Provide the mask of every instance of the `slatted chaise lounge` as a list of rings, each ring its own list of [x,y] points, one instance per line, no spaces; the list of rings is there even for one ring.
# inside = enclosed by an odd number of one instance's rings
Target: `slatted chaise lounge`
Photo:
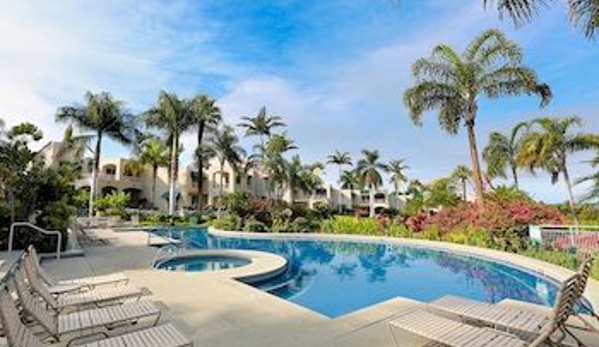
[[[153,326],[157,324],[161,315],[159,308],[151,301],[147,300],[142,300],[135,302],[130,302],[115,306],[111,306],[95,309],[84,310],[66,314],[55,315],[53,311],[49,310],[44,302],[36,297],[29,291],[25,281],[24,275],[20,270],[16,270],[13,278],[10,279],[10,286],[16,290],[22,307],[35,321],[40,324],[49,335],[58,341],[65,335],[76,332],[79,333],[77,338],[85,337],[85,332],[89,335],[103,334],[107,337],[109,336],[103,332],[92,332],[91,330],[95,328],[105,328],[110,329],[114,327],[135,323],[144,318],[150,318],[154,317]]]
[[[140,299],[143,294],[139,288],[131,285],[124,285],[112,287],[107,287],[97,288],[92,290],[54,295],[50,293],[43,282],[37,275],[33,266],[30,262],[22,262],[25,268],[25,272],[28,283],[32,291],[36,293],[56,312],[61,312],[65,309],[72,308],[79,309],[84,306],[109,304],[116,303],[121,303],[128,299]]]
[[[81,345],[78,347],[190,347],[194,344],[171,324],[167,324],[149,328]],[[34,335],[30,329],[24,325],[20,318],[18,311],[10,297],[6,287],[0,287],[0,316],[9,347],[48,347],[38,337]]]
[[[92,289],[98,286],[107,285],[127,284],[130,279],[121,273],[102,276],[87,277],[67,280],[57,281],[50,277],[40,265],[40,259],[37,252],[33,246],[29,246],[27,253],[24,256],[24,261],[31,262],[34,266],[32,267],[46,285],[50,293],[57,294],[81,290],[84,289]]]
[[[533,340],[524,340],[517,336],[501,331],[486,327],[479,327],[460,322],[425,311],[415,310],[404,312],[389,324],[390,331],[397,346],[397,340],[394,332],[398,329],[424,337],[434,343],[439,343],[451,347],[537,347],[551,342],[550,338],[556,330],[562,331],[562,336],[558,342],[562,341],[565,337],[565,333],[562,328],[572,311],[575,303],[576,285],[580,275],[576,274],[564,282],[549,321],[545,323]]]
[[[464,298],[452,296],[446,296],[428,304],[429,310],[454,315],[467,322],[477,323],[481,325],[502,329],[507,331],[526,335],[537,336],[545,325],[551,321],[551,315],[541,312],[523,307],[513,307],[481,302]],[[574,291],[575,301],[579,301],[583,296],[594,259],[590,258],[583,262],[578,273],[578,280],[576,281]],[[576,311],[572,310],[569,314],[579,318],[585,325],[588,330],[599,334],[599,330],[579,315]],[[568,331],[566,326],[563,326],[564,331],[571,335]]]

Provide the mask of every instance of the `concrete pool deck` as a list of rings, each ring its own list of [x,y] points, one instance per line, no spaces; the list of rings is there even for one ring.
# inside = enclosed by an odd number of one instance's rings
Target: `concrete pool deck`
[[[424,307],[423,303],[398,297],[338,318],[332,319],[298,305],[266,293],[226,276],[218,275],[209,272],[201,273],[173,272],[149,269],[158,249],[148,246],[145,231],[117,232],[110,229],[96,231],[110,238],[112,245],[86,248],[84,257],[57,260],[49,259],[43,262],[44,268],[57,278],[67,278],[106,274],[123,271],[135,285],[148,288],[153,294],[151,298],[162,303],[167,310],[166,319],[173,322],[194,341],[196,347],[283,347],[307,346],[322,347],[328,346],[341,347],[377,346],[384,347],[395,346],[386,324],[401,311],[409,308]],[[563,279],[573,273],[568,270],[529,258],[490,250],[428,241],[329,235],[268,235],[266,237],[338,239],[362,242],[385,241],[417,247],[431,247],[498,260],[535,271],[558,280]],[[406,333],[399,335],[401,346],[411,347],[423,346],[426,341]],[[586,296],[595,307],[599,307],[599,283],[590,280]],[[590,347],[599,347],[599,337],[587,334],[582,335]],[[233,233],[235,237],[261,237],[255,234]],[[501,305],[530,305],[506,300]],[[211,230],[223,237],[231,233]]]

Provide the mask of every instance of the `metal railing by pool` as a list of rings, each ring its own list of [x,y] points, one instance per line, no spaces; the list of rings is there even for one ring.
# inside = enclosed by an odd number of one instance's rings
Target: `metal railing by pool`
[[[34,230],[46,235],[56,236],[57,238],[56,258],[60,260],[61,254],[62,240],[62,236],[61,232],[54,230],[46,230],[27,222],[16,222],[11,225],[10,230],[9,236],[8,251],[8,255],[10,256],[13,250],[14,235],[17,227],[26,227]]]

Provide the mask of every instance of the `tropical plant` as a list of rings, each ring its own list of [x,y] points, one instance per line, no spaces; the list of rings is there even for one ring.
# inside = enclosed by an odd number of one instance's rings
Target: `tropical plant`
[[[82,131],[87,131],[93,133],[95,138],[95,146],[92,152],[94,157],[90,189],[89,218],[93,217],[94,211],[94,202],[97,192],[97,179],[102,147],[102,140],[107,137],[123,144],[128,144],[132,143],[136,133],[135,125],[133,116],[125,111],[123,102],[114,99],[110,94],[105,92],[97,94],[87,92],[84,98],[85,100],[85,105],[79,105],[65,106],[58,109],[56,115],[57,122],[68,122],[75,125]]]
[[[521,132],[527,130],[528,126],[527,122],[521,122],[512,129],[510,135],[505,135],[499,132],[491,132],[487,146],[483,149],[483,158],[487,166],[487,175],[490,179],[498,177],[507,178],[506,169],[510,168],[515,187],[519,188],[517,157],[520,147],[522,136]]]
[[[148,127],[157,129],[162,132],[168,144],[169,154],[169,181],[168,208],[170,217],[174,215],[176,206],[177,187],[176,187],[178,176],[180,148],[180,138],[191,126],[191,111],[189,102],[172,94],[162,91],[155,106],[144,112],[143,116]]]
[[[233,128],[225,125],[222,129],[217,129],[215,136],[210,140],[210,145],[219,161],[220,193],[219,192],[220,197],[224,197],[224,166],[226,162],[235,172],[239,172],[239,167],[245,155],[245,152],[243,148],[239,146],[239,139],[235,134]]]
[[[356,165],[356,173],[363,185],[369,188],[369,213],[370,217],[374,217],[375,213],[374,204],[374,194],[376,189],[383,183],[382,178],[382,173],[387,171],[387,166],[380,162],[380,153],[376,150],[362,150],[362,159],[359,159]]]
[[[289,193],[289,201],[292,205],[295,199],[295,194],[299,192],[306,194],[310,194],[316,190],[323,182],[315,172],[311,166],[302,165],[299,155],[294,155],[290,161],[286,162],[285,166],[285,185],[287,186]]]
[[[274,134],[276,135],[271,136],[265,146],[262,152],[262,165],[269,171],[269,181],[270,185],[269,189],[274,189],[275,193],[275,198],[278,198],[278,188],[282,188],[287,182],[287,162],[283,155],[298,148],[294,144],[293,140],[290,139],[285,135]]]
[[[139,156],[140,161],[145,165],[149,165],[152,169],[152,178],[151,201],[152,206],[155,206],[156,200],[156,185],[158,169],[161,167],[167,167],[169,163],[169,155],[168,150],[162,141],[158,138],[152,137],[142,143]]]
[[[399,185],[408,181],[408,178],[405,172],[410,168],[405,164],[405,159],[399,159],[397,160],[393,160],[389,162],[388,166],[388,170],[390,174],[390,181],[393,185],[395,194],[399,193]]]
[[[459,165],[461,166],[456,167],[451,176],[451,177],[461,185],[462,191],[462,197],[463,201],[467,201],[467,184],[470,179],[471,179],[472,175],[472,173],[469,168],[463,165]]]
[[[431,56],[417,60],[411,68],[416,81],[415,85],[407,90],[404,95],[404,102],[410,111],[410,116],[415,125],[421,125],[425,111],[438,110],[438,116],[441,127],[450,134],[457,134],[462,123],[466,126],[476,195],[479,202],[483,202],[484,184],[479,159],[475,128],[480,100],[482,96],[493,99],[507,96],[526,95],[538,95],[541,99],[541,106],[545,106],[552,97],[549,86],[540,83],[534,71],[522,64],[523,54],[521,48],[515,43],[507,39],[500,30],[487,30],[474,39],[463,53],[459,54],[451,46],[441,45],[434,48]]]
[[[196,126],[197,134],[196,163],[203,163],[204,161],[204,139],[206,131],[213,133],[221,120],[221,113],[220,108],[216,105],[216,101],[208,96],[204,95],[200,95],[191,100],[191,122]],[[202,204],[203,179],[201,179],[203,175],[203,165],[198,165],[200,180],[198,182],[198,189],[199,193],[197,207],[197,212],[201,215],[203,209]]]
[[[451,207],[457,205],[460,199],[456,192],[456,188],[454,180],[452,177],[437,179],[427,187],[427,194],[426,194],[423,202],[425,207],[432,209]]]
[[[583,126],[580,118],[573,116],[572,117],[556,118],[541,118],[533,120],[530,124],[530,128],[527,134],[522,140],[521,148],[518,157],[518,163],[523,166],[528,168],[533,174],[537,168],[543,170],[550,174],[553,185],[558,182],[561,175],[565,183],[568,195],[568,200],[573,214],[574,213],[576,204],[574,195],[572,182],[568,165],[568,157],[576,152],[599,147],[599,136],[587,133],[573,133],[573,127]]]
[[[590,183],[590,186],[587,192],[583,198],[583,201],[588,202],[597,202],[599,199],[599,171],[595,172],[585,176],[577,180],[576,184]],[[589,163],[593,168],[597,169],[599,166],[599,153],[597,153],[593,159]]]
[[[327,157],[327,164],[337,165],[338,171],[338,181],[341,185],[341,183],[343,172],[343,166],[353,166],[350,154],[347,152],[343,152],[336,150],[335,152]],[[342,208],[342,206],[340,203],[341,196],[339,194],[337,204],[339,207],[340,212]]]
[[[273,116],[268,114],[265,106],[263,106],[255,117],[242,117],[243,122],[238,126],[245,129],[245,137],[255,136],[259,136],[260,140],[259,148],[262,155],[263,162],[265,159],[265,138],[270,138],[274,128],[283,127],[286,125],[279,116]]]
[[[108,216],[116,216],[125,217],[127,213],[126,212],[126,208],[129,203],[131,199],[130,195],[126,193],[122,192],[114,192],[107,195],[97,199],[97,207],[100,212]]]
[[[501,16],[508,15],[518,27],[519,26],[531,20],[533,16],[537,14],[542,8],[546,7],[549,0],[484,0],[485,6],[497,4],[497,8]],[[584,32],[587,38],[594,38],[599,26],[599,1],[593,0],[568,0],[570,19],[573,25],[580,27]]]
[[[341,189],[352,190],[358,189],[360,186],[358,178],[356,177],[356,173],[353,171],[348,171],[346,170],[341,173],[340,179],[339,181]]]

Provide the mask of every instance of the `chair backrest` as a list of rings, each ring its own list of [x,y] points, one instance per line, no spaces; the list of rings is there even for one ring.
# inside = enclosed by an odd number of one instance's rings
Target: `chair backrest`
[[[10,347],[43,347],[43,343],[24,325],[20,318],[19,313],[8,289],[4,284],[0,288],[0,315],[4,332],[6,336]]]
[[[47,285],[51,286],[55,286],[57,285],[53,279],[44,271],[40,264],[40,258],[34,246],[30,245],[27,250],[24,260],[32,263],[33,264],[38,275]]]
[[[594,262],[595,259],[593,255],[587,255],[581,264],[578,273],[580,277],[577,286],[577,294],[577,299],[581,299],[586,289],[586,285],[587,285]]]
[[[53,308],[57,308],[58,304],[56,300],[48,290],[40,278],[35,270],[35,266],[31,262],[25,261],[23,264],[25,268],[25,272],[27,280],[32,290],[38,294],[47,304]]]
[[[48,310],[44,302],[40,300],[32,294],[29,287],[26,282],[25,275],[21,269],[17,269],[14,274],[14,276],[9,282],[10,285],[14,287],[19,297],[21,304],[25,310],[29,314],[52,335],[56,335],[58,332],[58,324],[56,316],[52,312]]]
[[[557,329],[563,326],[572,314],[574,311],[574,306],[577,300],[578,284],[580,280],[580,275],[577,273],[564,281],[561,286],[556,299],[551,316],[551,322],[544,327],[537,338],[527,346],[532,347],[543,346]]]

